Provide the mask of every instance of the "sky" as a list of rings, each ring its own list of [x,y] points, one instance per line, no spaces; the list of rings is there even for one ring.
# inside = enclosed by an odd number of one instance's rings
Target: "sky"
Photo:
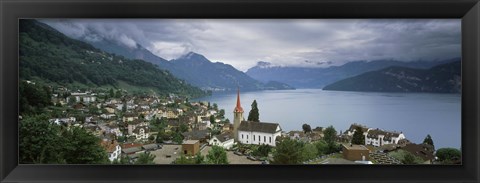
[[[127,47],[133,49],[141,45],[156,55],[168,60],[174,59],[190,52],[195,52],[203,55],[211,61],[229,64],[240,70],[245,71],[254,66],[260,61],[269,62],[274,66],[321,67],[326,67],[343,64],[350,61],[389,59],[403,61],[416,61],[420,60],[429,61],[448,59],[461,56],[461,19],[279,19],[275,20],[271,19],[43,19],[42,21],[70,37],[93,42],[97,41],[108,40]]]

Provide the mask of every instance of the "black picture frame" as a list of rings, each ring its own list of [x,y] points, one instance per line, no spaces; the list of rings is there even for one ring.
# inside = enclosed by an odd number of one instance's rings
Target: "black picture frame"
[[[0,98],[0,181],[5,182],[473,182],[479,182],[480,146],[479,106],[480,37],[480,4],[478,0],[296,0],[163,0],[159,1],[147,0],[138,1],[132,0],[115,1],[103,0],[68,0],[64,1],[52,0],[41,0],[37,1],[27,0],[0,0],[1,27]],[[462,18],[462,142],[463,164],[456,166],[361,166],[348,165],[310,166],[301,165],[279,166],[240,165],[230,166],[213,165],[207,166],[184,166],[162,165],[145,166],[105,165],[18,165],[17,131],[18,127],[18,18]]]

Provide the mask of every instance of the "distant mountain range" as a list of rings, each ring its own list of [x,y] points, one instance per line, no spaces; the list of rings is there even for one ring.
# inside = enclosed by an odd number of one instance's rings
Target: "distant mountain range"
[[[208,94],[196,87],[190,85],[184,81],[176,78],[170,73],[153,64],[140,60],[134,60],[104,52],[87,43],[70,38],[43,23],[33,20],[21,20],[19,28],[19,53],[20,79],[46,83],[58,86],[65,86],[71,89],[86,89],[94,87],[114,88],[121,88],[129,91],[142,92],[155,92],[159,94],[166,94],[173,93],[186,96],[197,97]]]
[[[429,69],[418,69],[396,66],[392,66],[381,70],[368,72],[349,78],[338,81],[323,88],[325,90],[357,91],[380,92],[419,92],[442,93],[457,93],[461,92],[461,63],[459,60],[448,63],[435,66]]]
[[[284,83],[276,82],[261,82],[254,79],[230,65],[219,62],[212,62],[202,55],[197,53],[191,52],[180,57],[169,61],[155,55],[140,45],[137,44],[137,48],[129,48],[107,40],[89,42],[96,48],[132,59],[141,59],[157,65],[166,70],[170,71],[175,76],[184,80],[193,85],[201,88],[205,90],[220,91],[225,91],[234,90],[238,87],[245,91],[254,90],[266,90],[289,89],[294,89],[294,88]]]
[[[285,67],[275,66],[267,62],[258,62],[257,65],[247,70],[246,74],[253,78],[263,82],[274,81],[285,83],[296,88],[322,88],[325,86],[340,80],[358,75],[366,72],[378,70],[392,66],[397,66],[424,69],[430,68],[436,65],[452,62],[459,59],[447,59],[449,60],[435,61],[422,61],[406,62],[391,60],[359,61],[349,62],[343,65],[324,68]]]

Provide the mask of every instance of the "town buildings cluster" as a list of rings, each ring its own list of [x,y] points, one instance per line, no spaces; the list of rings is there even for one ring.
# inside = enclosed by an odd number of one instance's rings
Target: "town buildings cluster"
[[[308,132],[304,131],[297,131],[283,132],[279,123],[246,121],[244,117],[244,111],[241,105],[239,92],[238,90],[236,105],[233,111],[234,115],[233,123],[224,118],[225,111],[207,102],[189,102],[187,98],[180,97],[173,94],[162,97],[153,95],[147,96],[135,96],[125,95],[125,91],[120,91],[121,95],[116,94],[98,93],[89,91],[83,92],[72,92],[68,97],[64,93],[69,91],[65,88],[60,88],[53,95],[53,102],[70,110],[62,111],[61,117],[49,119],[50,121],[59,125],[72,126],[70,125],[80,126],[88,130],[101,139],[100,144],[109,154],[110,161],[114,161],[126,156],[132,161],[139,157],[140,153],[161,149],[164,144],[177,144],[182,146],[174,149],[186,156],[193,156],[206,146],[219,146],[230,151],[236,144],[267,145],[275,148],[280,136],[309,143],[323,139],[325,128],[319,127],[312,129]],[[416,144],[410,143],[402,132],[389,131],[368,127],[354,123],[343,133],[337,135],[338,142],[343,144],[343,158],[351,161],[368,162],[383,153],[400,149],[405,150],[421,157],[427,162],[432,162],[434,149],[425,144]],[[359,127],[361,129],[365,140],[363,144],[351,145],[352,136]],[[395,163],[394,160],[384,163]],[[170,158],[169,154],[164,158]]]

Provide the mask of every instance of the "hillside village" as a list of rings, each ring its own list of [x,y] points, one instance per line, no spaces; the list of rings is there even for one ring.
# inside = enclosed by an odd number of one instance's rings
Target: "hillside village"
[[[313,129],[307,124],[300,126],[301,130],[285,132],[278,123],[245,120],[244,113],[241,103],[239,90],[237,96],[233,122],[225,118],[225,110],[220,108],[215,104],[204,101],[191,101],[187,98],[171,94],[167,96],[145,95],[129,95],[125,90],[83,91],[71,91],[65,87],[51,88],[51,101],[54,106],[48,109],[52,117],[48,122],[65,127],[79,127],[85,129],[99,139],[98,143],[108,154],[109,162],[127,164],[136,163],[143,153],[151,156],[151,163],[160,164],[200,164],[193,161],[198,158],[202,159],[212,153],[215,148],[221,147],[226,155],[226,163],[233,164],[387,164],[441,164],[435,156],[435,150],[433,144],[425,143],[416,144],[409,141],[403,132],[390,131],[369,127],[354,123],[346,131],[338,133],[333,127],[317,127]],[[281,162],[278,154],[286,146],[287,142],[302,149]],[[362,138],[359,142],[355,140],[357,131]],[[457,157],[452,163],[462,163]],[[34,87],[35,83],[29,81],[28,84]],[[405,156],[412,156],[409,160],[405,160]]]

